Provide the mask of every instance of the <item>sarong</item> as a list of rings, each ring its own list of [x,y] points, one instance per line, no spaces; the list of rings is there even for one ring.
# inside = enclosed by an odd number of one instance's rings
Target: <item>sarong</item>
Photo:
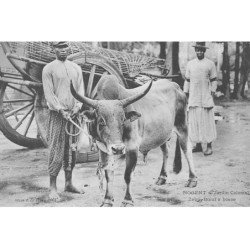
[[[188,122],[189,136],[193,144],[194,143],[209,143],[213,141],[217,138],[216,126],[215,125],[214,113],[213,108],[192,107],[189,107],[188,116]]]
[[[48,169],[50,176],[57,176],[62,166],[65,171],[72,171],[75,165],[76,161],[76,151],[72,149],[71,145],[77,141],[77,137],[73,136],[69,136],[66,132],[65,127],[67,123],[67,129],[71,134],[75,134],[76,130],[75,126],[71,123],[66,121],[61,114],[55,111],[50,111],[49,115],[48,124],[47,138],[49,146]]]

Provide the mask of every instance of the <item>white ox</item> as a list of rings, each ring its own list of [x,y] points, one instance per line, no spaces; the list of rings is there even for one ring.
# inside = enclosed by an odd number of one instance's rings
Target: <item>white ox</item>
[[[188,132],[186,115],[187,101],[184,93],[176,83],[165,80],[159,80],[134,89],[126,89],[120,85],[115,76],[104,76],[98,83],[97,96],[97,100],[93,100],[89,98],[77,94],[72,84],[71,91],[75,98],[93,109],[84,112],[84,116],[90,122],[90,134],[99,142],[101,166],[105,171],[105,175],[107,183],[105,197],[102,206],[112,206],[114,201],[112,186],[114,177],[114,164],[116,164],[116,157],[125,156],[126,166],[124,177],[127,186],[123,206],[133,205],[130,189],[131,174],[135,168],[139,151],[145,155],[153,148],[160,147],[163,154],[163,159],[162,168],[157,183],[159,185],[165,184],[167,178],[166,163],[168,156],[168,151],[166,143],[169,139],[173,130],[175,130],[177,137],[174,164],[174,172],[179,173],[182,167],[180,147],[182,149],[187,160],[189,168],[189,179],[186,186],[194,188],[197,184],[197,178],[194,170],[191,145],[188,139]]]

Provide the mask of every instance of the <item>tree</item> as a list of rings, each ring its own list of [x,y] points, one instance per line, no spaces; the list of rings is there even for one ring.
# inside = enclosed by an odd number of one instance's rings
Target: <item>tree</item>
[[[235,71],[234,86],[234,90],[232,96],[233,99],[236,99],[237,98],[237,94],[239,87],[239,77],[240,61],[240,42],[236,42],[236,46],[235,63]]]
[[[179,60],[179,42],[173,42],[172,58],[173,60],[172,62],[173,74],[178,74],[180,73]]]
[[[240,79],[239,90],[238,88],[237,97],[239,99],[241,99],[245,97],[244,94],[245,85],[248,80],[248,76],[250,72],[250,46],[248,42],[243,42],[242,60],[241,66],[240,69],[240,75],[241,73]]]
[[[226,99],[229,99],[230,97],[230,68],[229,61],[228,46],[228,42],[224,42],[223,60],[222,71],[222,91]]]
[[[166,59],[166,42],[159,42],[160,46],[160,51],[159,58],[164,59]]]

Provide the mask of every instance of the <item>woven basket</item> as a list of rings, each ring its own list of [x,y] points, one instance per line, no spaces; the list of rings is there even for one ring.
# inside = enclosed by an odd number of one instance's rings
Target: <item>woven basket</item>
[[[98,47],[93,47],[91,43],[83,42],[68,42],[70,55],[82,52],[81,55],[87,57],[94,54],[100,55],[112,61],[117,67],[125,77],[133,77],[137,75],[141,72],[164,65],[165,61],[161,59],[140,55],[124,52],[117,51]],[[49,63],[55,59],[55,54],[53,53],[52,42],[13,42],[9,43],[12,51],[18,54],[27,58],[35,60],[39,62]],[[37,72],[34,74],[38,76],[42,72]]]

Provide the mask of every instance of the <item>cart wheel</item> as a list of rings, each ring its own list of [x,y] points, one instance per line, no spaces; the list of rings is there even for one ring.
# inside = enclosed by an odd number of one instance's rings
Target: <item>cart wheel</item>
[[[18,88],[17,85],[12,84],[8,83],[0,82],[0,129],[7,138],[13,142],[21,146],[32,148],[40,147],[43,146],[42,140],[40,139],[35,119],[34,120],[35,115],[34,106],[37,93],[34,89],[24,86]],[[14,97],[17,92],[19,97]]]

